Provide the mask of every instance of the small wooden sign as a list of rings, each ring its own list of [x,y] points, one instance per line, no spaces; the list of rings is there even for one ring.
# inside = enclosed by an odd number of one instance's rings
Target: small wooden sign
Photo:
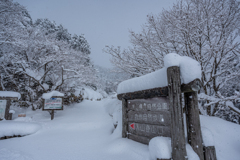
[[[169,105],[167,97],[155,97],[157,98],[146,99],[142,99],[128,100],[127,103],[126,113],[128,118],[127,119],[127,132],[128,138],[142,143],[148,144],[151,138],[158,136],[171,137],[170,127],[171,121],[169,107]]]
[[[63,101],[62,97],[53,97],[49,99],[44,99],[44,104],[43,109],[44,111],[49,110],[63,110]]]
[[[42,110],[45,111],[51,111],[51,120],[55,119],[54,118],[54,110],[63,110],[63,97],[60,97],[54,96],[49,99],[44,99],[44,104]]]

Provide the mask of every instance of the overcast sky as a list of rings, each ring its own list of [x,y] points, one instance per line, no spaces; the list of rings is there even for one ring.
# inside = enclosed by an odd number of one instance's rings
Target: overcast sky
[[[51,20],[56,22],[58,25],[61,24],[72,34],[78,34],[76,35],[84,34],[91,47],[91,57],[96,65],[107,67],[111,67],[112,66],[109,60],[111,58],[109,54],[103,53],[102,49],[107,45],[122,46],[120,47],[125,48],[131,45],[129,42],[129,29],[137,32],[141,31],[141,27],[146,21],[146,17],[148,13],[158,14],[163,8],[168,9],[177,0],[15,0],[27,8],[34,21],[38,18],[47,18]]]

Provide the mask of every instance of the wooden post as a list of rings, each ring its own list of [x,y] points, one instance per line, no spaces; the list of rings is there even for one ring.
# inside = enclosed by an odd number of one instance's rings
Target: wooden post
[[[184,93],[185,103],[186,117],[187,127],[188,143],[192,146],[193,150],[197,153],[200,159],[200,160],[204,160],[203,150],[203,146],[202,144],[203,142],[201,132],[201,128],[199,115],[198,102],[197,92],[186,92],[188,93]]]
[[[179,67],[175,66],[171,67],[170,66],[167,70],[168,86],[169,96],[171,116],[171,133],[172,153],[172,159],[175,160],[187,160],[186,147],[185,140],[184,127],[183,114],[182,107],[180,101],[181,95],[181,91],[180,72]]]
[[[12,120],[12,115],[14,114],[10,113],[9,114],[9,120]]]
[[[204,147],[204,160],[217,160],[215,148],[214,146],[207,146],[209,147]]]
[[[127,136],[127,124],[128,126],[127,121],[127,100],[123,98],[122,101],[122,138],[126,138]]]
[[[7,100],[5,112],[5,118],[6,120],[10,120],[9,111],[10,111],[11,99],[5,99]]]
[[[55,119],[54,118],[54,110],[51,110],[51,120]]]

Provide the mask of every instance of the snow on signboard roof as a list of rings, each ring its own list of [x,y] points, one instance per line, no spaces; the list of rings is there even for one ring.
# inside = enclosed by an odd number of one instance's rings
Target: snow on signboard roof
[[[11,91],[0,91],[0,97],[12,97],[20,99],[21,98],[21,94],[17,92]]]
[[[51,97],[56,96],[62,97],[65,95],[63,93],[56,91],[51,91],[53,92],[45,93],[42,95],[43,100],[44,99],[50,99]]]
[[[168,53],[164,58],[164,66],[163,68],[151,73],[147,74],[143,76],[130,79],[122,82],[118,85],[117,92],[119,94],[138,91],[143,90],[151,89],[160,87],[164,87],[168,85],[167,78],[167,68],[173,66],[178,66],[180,69],[181,82],[185,84],[186,84],[198,78],[201,79],[201,67],[199,63],[195,60],[189,57],[185,56],[181,56],[175,53]]]

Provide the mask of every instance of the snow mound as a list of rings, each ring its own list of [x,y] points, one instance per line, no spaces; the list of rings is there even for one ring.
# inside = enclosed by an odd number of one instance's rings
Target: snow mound
[[[43,100],[44,99],[49,99],[54,96],[58,96],[63,97],[64,95],[64,94],[57,91],[51,91],[53,92],[45,93],[42,95]]]
[[[200,160],[200,158],[198,156],[189,144],[186,144],[186,148],[188,159],[189,160]]]
[[[195,60],[189,57],[183,56],[181,56],[175,53],[169,53],[171,54],[167,54],[164,58],[164,67],[161,69],[143,76],[131,79],[121,82],[118,86],[117,93],[119,94],[123,93],[132,92],[149,89],[161,87],[164,87],[168,85],[167,78],[167,68],[172,66],[176,66],[180,67],[180,74],[182,83],[186,84],[198,78],[201,79],[201,67],[199,63]]]
[[[9,91],[0,91],[0,97],[15,97],[19,99],[21,98],[21,94],[17,92]]]
[[[213,136],[210,130],[205,127],[203,127],[201,128],[203,141],[204,146],[215,146],[215,145],[214,141]]]
[[[156,160],[157,158],[162,159],[170,159],[171,157],[172,148],[171,145],[171,138],[167,137],[155,137],[151,139],[149,143],[149,150],[150,156],[152,160]]]
[[[10,110],[9,113],[15,114],[15,111],[14,110]]]
[[[16,121],[1,121],[0,124],[0,137],[9,136],[19,135],[23,136],[25,135],[29,135],[37,132],[41,127],[39,124],[35,123],[20,122]]]

